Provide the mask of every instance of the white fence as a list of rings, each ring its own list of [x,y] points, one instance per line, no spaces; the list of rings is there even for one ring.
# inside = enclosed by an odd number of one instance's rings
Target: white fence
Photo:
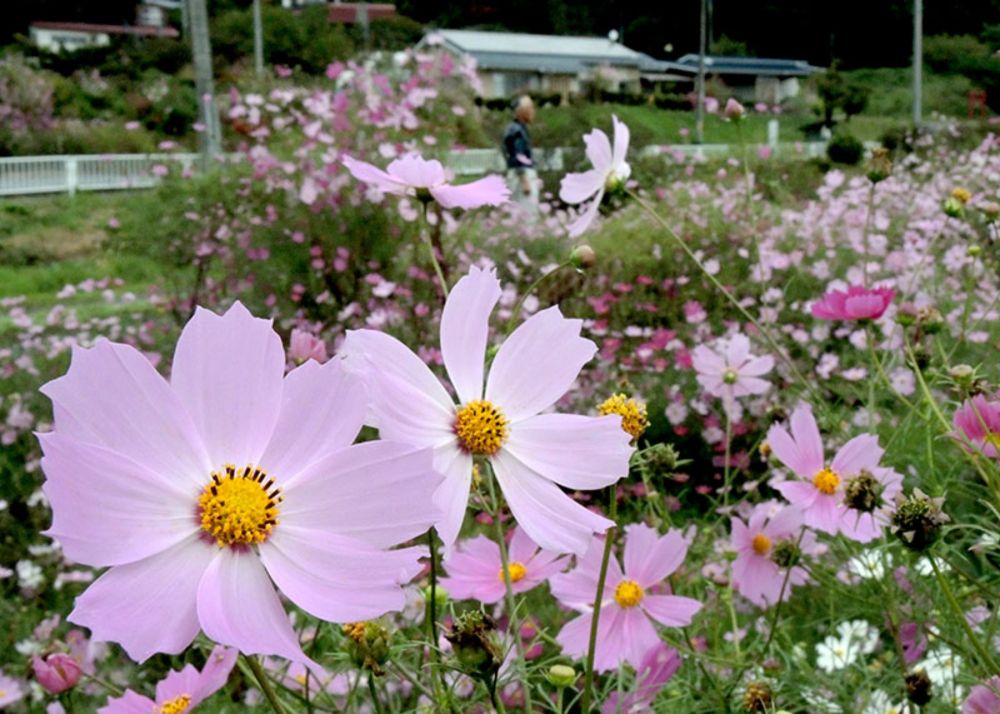
[[[74,193],[78,191],[101,191],[149,188],[161,181],[156,166],[167,166],[170,171],[189,170],[196,166],[199,158],[198,154],[136,154],[132,155],[66,155],[0,158],[0,196],[52,193]],[[505,171],[505,161],[497,149],[469,149],[451,152],[445,162],[456,175],[477,175]],[[646,146],[638,152],[643,156],[672,156],[702,159],[739,155],[740,147],[722,144],[710,145],[686,145]],[[767,145],[748,146],[746,150],[754,156],[764,147],[771,152],[784,157],[814,158],[825,154],[826,143],[780,144],[776,142]],[[561,148],[535,151],[538,168],[544,171],[565,171],[565,155],[580,151]]]

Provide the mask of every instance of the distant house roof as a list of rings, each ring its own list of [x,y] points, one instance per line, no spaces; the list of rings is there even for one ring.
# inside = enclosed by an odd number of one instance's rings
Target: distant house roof
[[[361,13],[366,12],[368,21],[396,16],[396,9],[393,4],[383,3],[334,3],[329,6],[329,13],[328,17],[330,22],[348,24],[354,24],[360,21]]]
[[[90,34],[124,35],[143,36],[154,36],[176,38],[180,36],[177,28],[169,27],[137,26],[66,22],[34,21],[29,27],[41,30],[76,32]]]
[[[655,72],[668,70],[672,63],[662,62],[606,38],[596,37],[562,36],[464,30],[438,30],[423,39],[421,45],[432,44],[431,36],[440,37],[442,45],[453,51],[473,56],[481,69],[525,71],[560,74],[574,74],[592,66],[605,65],[635,67],[643,71]]]
[[[803,60],[775,59],[739,57],[711,56],[705,55],[706,72],[713,74],[772,76],[779,77],[806,76],[823,71],[823,68],[814,66]],[[676,68],[694,72],[698,72],[699,54],[686,54],[674,63]]]

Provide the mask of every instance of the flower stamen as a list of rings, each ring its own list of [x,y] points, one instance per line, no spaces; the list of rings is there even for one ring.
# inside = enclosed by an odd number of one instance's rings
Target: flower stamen
[[[648,428],[647,408],[645,404],[633,398],[627,398],[625,394],[617,393],[598,406],[598,413],[602,416],[613,414],[620,415],[622,429],[635,440],[639,439]]]
[[[523,563],[515,561],[509,564],[509,573],[511,583],[517,583],[525,577],[527,570]],[[504,582],[504,570],[502,567],[498,573],[498,579],[502,582]]]
[[[754,536],[752,540],[752,549],[757,555],[764,556],[770,552],[772,545],[772,540],[762,533],[761,533]]]
[[[841,482],[840,476],[834,471],[827,467],[825,467],[815,474],[812,480],[814,486],[823,494],[830,495],[834,493]]]
[[[472,400],[457,410],[454,426],[454,430],[463,449],[472,455],[494,456],[507,439],[509,434],[508,421],[501,411],[488,400]]]
[[[221,472],[212,472],[211,481],[204,489],[198,501],[200,509],[200,522],[203,529],[214,538],[219,546],[253,545],[264,542],[278,522],[278,505],[282,500],[281,491],[262,468],[251,465],[238,469],[229,463]]]
[[[183,694],[166,702],[156,710],[161,714],[182,714],[190,709],[191,701],[191,696],[187,694]]]
[[[638,583],[632,580],[623,580],[615,587],[614,598],[617,604],[623,608],[629,608],[637,606],[644,597],[644,590]]]

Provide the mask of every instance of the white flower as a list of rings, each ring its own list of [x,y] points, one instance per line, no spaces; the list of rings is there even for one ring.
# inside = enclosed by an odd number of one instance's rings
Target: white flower
[[[888,694],[881,690],[875,690],[869,697],[862,714],[902,714],[905,710],[903,704],[896,704],[892,702]]]
[[[28,560],[17,561],[16,568],[19,586],[23,589],[30,590],[36,590],[43,584],[45,580],[42,568],[32,561]]]
[[[831,635],[827,636],[824,641],[816,646],[817,660],[817,666],[829,673],[842,669],[856,662],[861,655],[872,653],[878,644],[878,631],[863,620],[855,620],[842,623],[838,626],[837,630],[839,637]]]
[[[880,579],[884,576],[885,570],[881,555],[878,551],[867,551],[855,557],[848,561],[847,566],[848,571],[853,574],[864,579]]]
[[[853,641],[860,649],[861,653],[865,654],[869,654],[874,651],[878,644],[879,638],[878,630],[870,625],[867,621],[861,620],[854,620],[841,623],[836,629],[844,641]]]
[[[569,237],[577,237],[587,229],[597,215],[605,191],[625,184],[632,172],[625,158],[629,143],[629,129],[613,115],[614,139],[613,147],[606,134],[598,129],[594,129],[584,136],[587,156],[594,167],[586,172],[568,174],[561,180],[560,199],[569,204],[580,204],[594,197],[586,209],[569,227]]]

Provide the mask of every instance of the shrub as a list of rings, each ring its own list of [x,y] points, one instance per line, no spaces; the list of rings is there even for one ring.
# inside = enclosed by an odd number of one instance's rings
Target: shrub
[[[842,132],[833,136],[827,147],[827,155],[832,162],[848,165],[855,165],[860,162],[864,154],[864,147],[862,142],[850,133]]]

